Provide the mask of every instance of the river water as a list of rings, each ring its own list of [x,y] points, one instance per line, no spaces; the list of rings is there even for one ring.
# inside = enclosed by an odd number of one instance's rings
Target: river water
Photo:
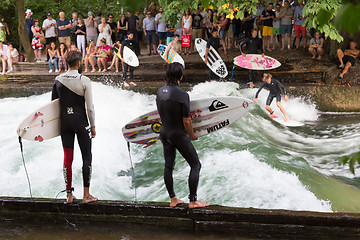
[[[315,105],[300,98],[290,98],[288,102],[283,104],[291,119],[307,123],[304,127],[288,128],[274,122],[267,117],[264,108],[268,92],[264,89],[260,94],[258,104],[247,114],[233,125],[220,131],[203,137],[194,143],[202,163],[198,194],[199,199],[210,203],[228,206],[273,209],[306,210],[329,212],[360,212],[360,181],[357,167],[355,177],[349,170],[348,166],[338,165],[343,157],[360,151],[360,115],[356,113],[329,113],[319,112]],[[169,201],[163,181],[163,157],[161,144],[152,146],[145,149],[140,145],[131,145],[131,154],[135,169],[136,181],[133,177],[126,142],[122,136],[121,129],[125,124],[139,115],[156,108],[154,95],[145,95],[93,82],[97,135],[93,142],[93,172],[91,186],[91,193],[100,199],[117,200],[134,200],[134,186],[137,186],[137,199],[143,201]],[[50,101],[50,93],[24,98],[12,98],[0,99],[0,133],[0,182],[0,196],[14,196],[29,197],[28,185],[20,153],[16,132],[17,126],[29,113]],[[58,192],[64,188],[62,169],[62,150],[61,141],[58,137],[41,143],[24,140],[24,155],[31,182],[33,196],[54,198]],[[207,82],[196,85],[189,93],[191,100],[214,96],[239,96],[253,99],[256,89],[239,90],[239,85],[235,83]],[[188,193],[187,179],[189,167],[179,153],[174,172],[175,190],[178,197],[186,201]],[[73,168],[73,181],[77,198],[82,197],[81,154],[76,144]],[[273,102],[275,113],[281,115]]]

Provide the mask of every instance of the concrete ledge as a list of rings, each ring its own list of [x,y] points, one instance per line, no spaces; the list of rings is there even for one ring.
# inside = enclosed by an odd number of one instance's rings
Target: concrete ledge
[[[355,239],[360,237],[360,214],[344,213],[328,213],[297,211],[226,207],[214,205],[204,209],[188,209],[185,204],[175,208],[169,208],[168,203],[148,202],[101,201],[89,204],[83,204],[78,200],[73,204],[64,204],[64,200],[44,199],[36,199],[22,198],[0,197],[0,216],[14,219],[19,218],[39,221],[44,223],[58,221],[65,217],[73,222],[84,221],[145,224],[186,230],[241,234],[247,236],[277,236],[286,237],[293,236],[317,239],[324,237],[340,237],[344,239]]]

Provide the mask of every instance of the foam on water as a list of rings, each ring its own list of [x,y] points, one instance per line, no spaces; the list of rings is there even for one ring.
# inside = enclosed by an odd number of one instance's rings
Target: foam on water
[[[331,211],[333,204],[327,197],[315,192],[313,183],[303,176],[315,176],[320,179],[324,179],[318,172],[328,175],[338,175],[351,178],[343,166],[341,173],[336,161],[330,160],[360,149],[356,144],[360,139],[360,134],[351,132],[355,129],[360,130],[360,125],[327,126],[320,128],[315,125],[309,125],[295,130],[278,125],[266,117],[264,107],[268,91],[264,90],[260,93],[258,105],[245,116],[232,126],[221,131],[202,138],[194,143],[202,163],[201,175],[198,194],[200,199],[211,203],[231,206],[323,211]],[[134,195],[134,185],[126,142],[122,136],[121,129],[125,124],[141,114],[155,109],[155,96],[149,96],[103,85],[98,83],[93,84],[97,136],[93,141],[93,172],[91,185],[92,193],[102,199],[132,200]],[[15,131],[18,125],[29,113],[50,101],[50,93],[24,98],[16,98],[0,99],[0,119],[2,119],[0,145],[0,181],[4,183],[0,187],[0,195],[13,196],[29,196],[27,184]],[[60,137],[39,143],[24,141],[25,158],[31,181],[34,197],[54,197],[64,186],[62,175],[62,150]],[[163,181],[163,157],[161,144],[144,149],[139,145],[132,145],[132,156],[137,177],[138,199],[153,201],[167,201],[168,197]],[[239,86],[235,83],[208,82],[196,85],[190,93],[191,99],[196,99],[215,96],[240,96],[253,99],[257,89],[238,90]],[[317,121],[319,114],[314,104],[308,103],[299,98],[291,98],[288,102],[283,104],[292,119],[299,121]],[[188,194],[187,179],[189,167],[182,157],[178,156],[174,173],[175,189],[179,197],[186,200]],[[81,170],[82,164],[81,155],[76,143],[73,167],[73,184],[77,195],[81,198],[82,180]],[[337,144],[340,140],[347,146]],[[341,129],[341,133],[333,134]]]

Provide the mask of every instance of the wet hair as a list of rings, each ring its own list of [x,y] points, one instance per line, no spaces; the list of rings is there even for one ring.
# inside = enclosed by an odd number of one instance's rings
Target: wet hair
[[[183,75],[184,68],[183,67],[180,63],[175,62],[168,65],[166,73],[167,84],[170,85],[177,85],[180,80],[182,79]]]
[[[251,35],[254,31],[257,31],[254,27],[251,31]]]
[[[263,81],[266,81],[267,79],[272,77],[273,76],[269,73],[264,73],[263,77]]]
[[[218,30],[214,28],[212,28],[210,32],[211,33],[217,32]]]
[[[66,56],[65,59],[66,63],[68,64],[69,68],[75,67],[78,63],[82,61],[82,54],[80,52],[74,51],[69,51]]]

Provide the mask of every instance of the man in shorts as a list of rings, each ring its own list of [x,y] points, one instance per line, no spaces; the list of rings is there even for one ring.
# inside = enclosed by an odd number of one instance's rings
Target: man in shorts
[[[280,18],[280,13],[281,5],[278,4],[278,2],[275,6],[275,18],[273,20],[273,50],[275,50],[276,39],[277,41],[277,38],[279,42],[281,42],[281,38],[280,23],[281,19]]]
[[[263,20],[263,35],[262,33],[263,39],[263,47],[265,51],[265,45],[267,42],[267,49],[270,53],[271,52],[270,45],[270,39],[273,34],[273,20],[276,16],[274,11],[273,10],[273,3],[269,3],[267,9],[263,11],[262,15],[261,15],[260,19]]]
[[[151,44],[153,47],[153,54],[156,55],[157,55],[156,50],[156,26],[155,19],[152,15],[152,12],[150,11],[147,12],[147,17],[143,19],[143,25],[144,37],[145,35],[147,45],[148,53],[149,57],[151,54]]]
[[[292,28],[292,20],[294,13],[294,12],[290,7],[289,1],[286,0],[284,3],[284,8],[280,11],[281,25],[282,42],[282,46],[281,50],[284,50],[285,48],[285,38],[287,35],[288,45],[288,49],[290,49],[291,38]]]
[[[346,49],[344,52],[340,49],[337,50],[337,55],[339,59],[340,63],[340,68],[344,68],[342,72],[340,73],[339,78],[340,79],[344,78],[343,77],[348,71],[350,67],[355,65],[356,59],[359,55],[360,54],[360,50],[356,49],[357,44],[356,41],[351,41],[350,44],[350,49]]]
[[[301,16],[303,15],[302,13],[304,6],[304,5],[303,1],[299,1],[299,5],[297,7],[296,5],[294,17],[295,17],[295,22],[294,26],[296,41],[296,49],[300,48],[299,47],[300,39],[300,35],[302,35],[303,41],[303,48],[306,49],[306,40],[307,42],[306,33],[306,26],[303,26],[303,22],[305,21],[305,17]]]
[[[155,22],[157,26],[157,30],[159,42],[159,45],[164,43],[165,42],[166,42],[167,35],[166,26],[166,21],[163,15],[163,8],[161,7],[159,7],[159,12],[155,17]]]
[[[51,42],[56,42],[56,38],[58,34],[57,29],[57,25],[56,21],[52,18],[52,16],[50,12],[48,12],[47,15],[47,19],[43,21],[42,30],[45,31],[46,45],[46,53],[47,53]],[[47,54],[48,59],[49,57],[49,55]]]
[[[57,22],[58,31],[58,35],[59,43],[63,43],[68,47],[66,48],[70,49],[71,41],[71,33],[70,28],[71,30],[72,25],[69,20],[65,18],[65,14],[64,12],[60,12],[59,15],[59,19]]]
[[[202,22],[203,18],[201,14],[200,13],[199,9],[197,8],[192,15],[192,31],[191,50],[189,51],[196,51],[192,48],[194,48],[194,42],[196,38],[202,38],[202,26],[203,26]]]

